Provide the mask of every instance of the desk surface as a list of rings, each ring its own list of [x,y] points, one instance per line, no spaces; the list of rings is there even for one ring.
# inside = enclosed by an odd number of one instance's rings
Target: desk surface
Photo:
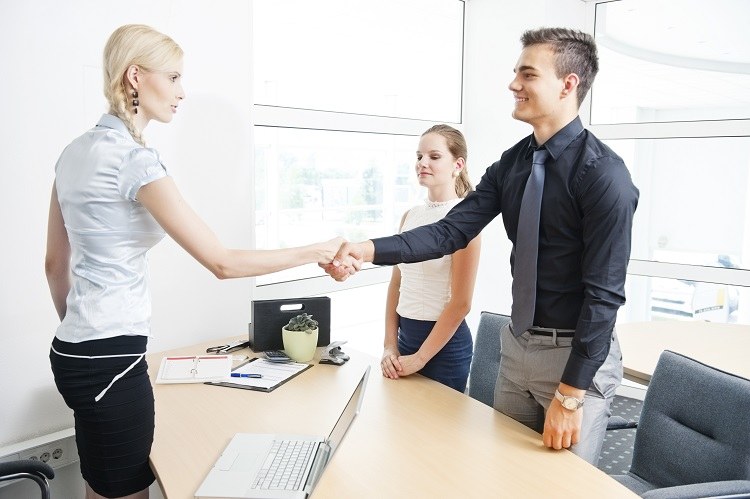
[[[602,472],[567,451],[555,451],[544,448],[538,434],[475,400],[421,376],[412,376],[395,381],[384,379],[374,363],[361,411],[315,489],[312,498],[373,497],[557,497],[596,498],[637,497],[628,490]],[[150,461],[166,498],[190,499],[233,435],[238,432],[278,432],[327,434],[339,415],[367,364],[374,360],[356,353],[349,362],[341,367],[317,364],[273,392],[266,393],[200,384],[154,385],[156,404],[156,433]],[[204,351],[207,344],[167,352],[182,355],[197,354]],[[163,352],[149,356],[150,372],[153,380]]]
[[[617,332],[623,356],[624,374],[627,379],[648,385],[660,355],[666,349],[682,354],[719,369],[750,379],[750,363],[747,359],[747,353],[750,349],[750,326],[699,321],[681,321],[673,320],[617,324]]]

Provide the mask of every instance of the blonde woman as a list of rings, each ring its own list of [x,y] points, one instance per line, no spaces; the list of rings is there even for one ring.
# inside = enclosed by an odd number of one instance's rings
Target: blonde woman
[[[389,286],[386,307],[386,328],[381,368],[384,376],[394,379],[418,372],[461,392],[465,391],[473,349],[472,335],[464,319],[470,309],[480,253],[480,237],[476,237],[466,248],[451,255],[418,263],[400,264],[394,268]],[[405,231],[440,220],[472,190],[466,168],[467,146],[461,132],[447,125],[436,125],[427,130],[420,138],[415,169],[419,184],[427,189],[427,201],[405,213],[399,231]]]
[[[142,133],[150,121],[170,122],[185,97],[181,82],[183,51],[171,38],[145,25],[124,25],[111,34],[104,50],[104,89],[110,108],[96,126],[66,146],[55,167],[56,175],[51,197],[45,267],[52,298],[61,321],[49,352],[57,389],[74,412],[76,437],[87,498],[112,497],[145,498],[154,479],[148,460],[154,433],[154,401],[145,359],[151,310],[146,253],[167,234],[220,279],[255,276],[303,264],[330,261],[341,240],[288,249],[257,251],[226,248],[187,204],[161,162],[157,151],[145,146]]]

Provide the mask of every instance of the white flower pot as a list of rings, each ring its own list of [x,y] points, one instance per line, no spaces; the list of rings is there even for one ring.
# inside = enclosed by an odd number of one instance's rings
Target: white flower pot
[[[282,330],[282,338],[285,352],[289,357],[298,362],[307,362],[313,359],[316,350],[318,339],[318,328],[306,331],[289,331],[284,327]]]

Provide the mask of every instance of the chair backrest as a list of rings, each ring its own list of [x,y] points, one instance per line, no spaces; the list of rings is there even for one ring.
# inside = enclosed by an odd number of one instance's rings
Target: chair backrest
[[[724,372],[670,351],[664,351],[660,357],[647,390],[635,439],[631,473],[660,488],[664,487],[725,480],[750,480],[750,380]]]
[[[491,407],[493,406],[495,385],[499,371],[501,347],[500,331],[510,320],[509,316],[492,312],[482,311],[476,335],[474,350],[470,371],[468,386],[468,395],[482,402]]]

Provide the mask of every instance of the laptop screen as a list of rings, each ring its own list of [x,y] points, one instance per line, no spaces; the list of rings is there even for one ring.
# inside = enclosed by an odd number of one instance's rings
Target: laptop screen
[[[333,454],[345,435],[352,421],[358,413],[361,406],[366,383],[371,368],[368,366],[347,404],[333,428],[326,442],[330,446],[329,459]]]

